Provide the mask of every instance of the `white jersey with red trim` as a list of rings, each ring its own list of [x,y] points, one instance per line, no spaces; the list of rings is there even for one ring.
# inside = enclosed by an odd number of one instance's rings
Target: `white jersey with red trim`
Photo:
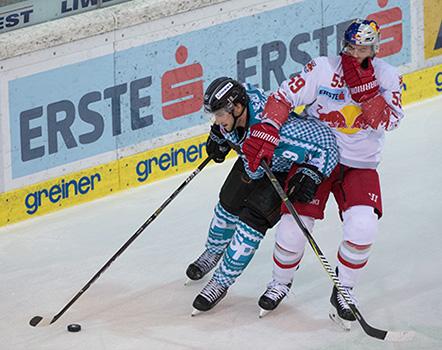
[[[289,105],[293,108],[302,105],[306,105],[304,112],[321,120],[332,128],[336,136],[340,154],[340,163],[354,168],[376,168],[380,161],[384,140],[384,131],[395,129],[404,115],[401,104],[401,78],[396,68],[378,58],[374,58],[372,62],[377,80],[379,84],[379,91],[391,108],[390,118],[388,123],[375,129],[369,128],[361,129],[353,125],[356,119],[362,112],[360,104],[352,100],[349,90],[343,79],[343,73],[340,56],[333,57],[320,57],[308,63],[300,73],[292,78],[283,82],[277,91],[273,95],[275,99]]]

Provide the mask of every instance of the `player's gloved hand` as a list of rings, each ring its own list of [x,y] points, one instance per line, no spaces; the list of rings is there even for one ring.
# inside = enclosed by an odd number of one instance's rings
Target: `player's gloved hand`
[[[319,186],[323,180],[324,176],[319,171],[317,167],[307,164],[302,164],[298,169],[294,175],[289,179],[288,184],[287,193],[288,197],[291,202],[298,202],[307,203],[313,200],[314,197]]]
[[[230,152],[231,148],[227,141],[221,133],[219,125],[213,124],[210,131],[206,144],[206,151],[209,156],[217,163],[222,163],[225,159],[228,153]]]
[[[378,129],[379,126],[382,126],[386,130],[390,121],[390,117],[393,112],[392,108],[388,105],[385,99],[382,95],[377,95],[372,98],[361,103],[361,107],[363,112],[362,116],[364,123],[374,129]]]
[[[361,112],[356,118],[353,123],[352,128],[367,129],[368,127],[367,123],[366,123],[364,114]]]
[[[250,127],[250,133],[248,139],[247,137],[242,146],[242,150],[245,156],[251,171],[255,172],[259,166],[262,160],[270,163],[274,153],[275,148],[279,145],[279,134],[278,129],[269,123],[261,122]]]
[[[341,60],[343,71],[343,78],[349,88],[353,100],[359,103],[375,97],[379,92],[379,85],[374,72],[374,68],[372,64],[372,60],[369,56],[360,65],[356,58],[344,53],[341,56]]]

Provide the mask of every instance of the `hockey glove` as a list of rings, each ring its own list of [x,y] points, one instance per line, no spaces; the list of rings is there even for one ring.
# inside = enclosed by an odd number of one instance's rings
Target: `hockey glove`
[[[366,58],[360,65],[356,58],[346,54],[342,54],[341,58],[344,80],[349,88],[353,100],[359,103],[370,99],[379,94],[379,85],[375,76],[374,69],[371,58]]]
[[[206,144],[206,151],[209,157],[210,157],[217,163],[222,163],[225,159],[229,152],[230,152],[231,148],[227,141],[221,133],[219,125],[213,124],[210,131]]]
[[[316,167],[308,164],[304,164],[299,167],[294,176],[289,179],[288,184],[287,193],[288,197],[291,202],[296,202],[307,203],[313,200],[317,190],[322,181],[324,177],[319,171]]]
[[[362,120],[365,125],[377,130],[380,125],[385,129],[387,129],[390,121],[390,117],[393,111],[391,107],[387,104],[385,98],[381,95],[376,95],[376,96],[368,100],[361,103],[362,111]]]
[[[274,153],[275,148],[279,145],[279,134],[277,129],[270,124],[263,122],[250,126],[250,133],[248,137],[244,142],[242,146],[242,150],[245,156],[251,171],[255,172],[259,166],[262,160],[270,163]]]

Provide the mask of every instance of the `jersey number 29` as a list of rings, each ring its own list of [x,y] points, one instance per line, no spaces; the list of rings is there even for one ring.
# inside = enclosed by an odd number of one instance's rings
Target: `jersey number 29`
[[[295,94],[303,87],[305,86],[305,81],[300,75],[296,75],[291,78],[288,84],[291,91]]]

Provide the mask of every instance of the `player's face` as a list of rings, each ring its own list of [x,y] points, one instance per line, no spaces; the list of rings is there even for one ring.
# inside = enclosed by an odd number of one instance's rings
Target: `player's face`
[[[224,109],[223,109],[216,111],[213,115],[215,118],[215,123],[218,125],[222,126],[227,132],[231,132],[233,130],[234,122],[234,118],[232,114],[228,112]]]
[[[370,46],[366,46],[351,44],[347,44],[346,50],[345,52],[349,55],[357,59],[357,61],[361,64],[364,59],[373,55],[373,48]]]

